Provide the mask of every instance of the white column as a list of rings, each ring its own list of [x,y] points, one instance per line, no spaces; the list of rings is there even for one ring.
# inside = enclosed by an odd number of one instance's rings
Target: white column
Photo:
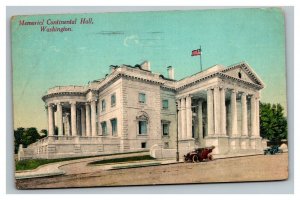
[[[49,136],[53,136],[54,134],[54,122],[53,117],[54,119],[53,110],[52,104],[48,104],[48,134]]]
[[[256,114],[256,100],[254,95],[252,95],[251,98],[251,135],[252,137],[256,136],[256,122],[257,124],[256,119],[257,121]]]
[[[65,135],[70,136],[70,128],[71,130],[70,125],[70,114],[68,113],[66,113],[65,120],[66,118],[65,123],[65,127],[66,127],[65,131]]]
[[[71,105],[71,135],[73,136],[77,136],[77,131],[76,120],[77,122],[76,117],[76,102],[72,102],[70,103]]]
[[[215,87],[214,90],[214,118],[215,130],[215,134],[220,135],[220,94],[219,87]]]
[[[82,136],[86,136],[86,124],[85,113],[85,109],[82,105],[81,107],[81,132]]]
[[[202,106],[203,102],[204,101],[200,100],[198,102],[198,134],[199,140],[200,142],[203,138],[203,123],[202,119],[203,117],[202,110]]]
[[[225,92],[225,88],[221,88],[220,93],[220,114],[221,120],[220,124],[221,128],[221,135],[226,135],[226,111]]]
[[[91,101],[91,124],[92,136],[97,136],[96,123],[96,103],[95,101]]]
[[[260,107],[259,102],[259,98],[256,98],[256,136],[259,137],[260,137],[260,126],[259,111],[259,105]]]
[[[96,122],[98,125],[98,129],[97,132],[98,130],[98,135],[101,135],[102,134],[102,130],[100,122],[100,118],[101,108],[101,102],[99,98],[97,108],[97,113],[98,113],[96,117]]]
[[[181,101],[181,130],[182,128],[181,135],[181,139],[186,139],[186,107],[185,109],[186,105],[185,98],[182,98]]]
[[[248,126],[247,111],[247,101],[246,97],[247,97],[246,93],[243,93],[241,98],[242,108],[242,136],[248,136]]]
[[[91,136],[91,127],[90,114],[91,116],[90,111],[90,106],[87,102],[86,104],[86,117],[85,115],[86,119],[86,136]]]
[[[178,110],[177,123],[178,134],[178,138],[180,139],[182,138],[181,131],[182,133],[181,124],[181,112],[182,114],[181,107],[181,103],[179,98],[177,101]]]
[[[212,89],[208,89],[207,92],[207,125],[208,129],[207,133],[208,137],[209,135],[213,135],[215,134],[214,127],[213,119],[214,117],[213,98],[213,94]]]
[[[233,136],[237,136],[237,113],[236,92],[235,90],[232,90],[231,95],[231,135]]]
[[[56,115],[57,119],[58,135],[61,136],[63,135],[63,125],[62,110],[62,104],[60,103],[55,104],[57,105],[57,111],[56,113],[57,117]]]
[[[191,139],[192,137],[192,113],[191,106],[192,108],[191,96],[187,96],[186,99],[186,125],[187,123],[186,127],[187,125],[186,133],[187,131],[186,137],[187,139]]]

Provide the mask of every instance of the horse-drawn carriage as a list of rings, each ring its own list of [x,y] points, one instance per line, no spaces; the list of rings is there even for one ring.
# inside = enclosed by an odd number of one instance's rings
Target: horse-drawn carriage
[[[212,152],[215,147],[213,146],[209,147],[201,148],[197,148],[193,151],[186,154],[188,155],[184,155],[184,161],[187,162],[198,162],[209,161],[213,159]]]

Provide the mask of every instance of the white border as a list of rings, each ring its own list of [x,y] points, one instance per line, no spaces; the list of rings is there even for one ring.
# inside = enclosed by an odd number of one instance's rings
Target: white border
[[[239,0],[233,1],[226,1],[222,0],[214,1],[209,1],[198,3],[192,0],[178,1],[165,1],[143,0],[145,1],[133,0],[125,4],[123,0],[113,0],[105,2],[96,2],[92,0],[87,0],[59,1],[55,2],[50,0],[43,1],[33,0],[21,1],[23,0],[12,0],[10,1],[5,1],[0,3],[1,7],[0,12],[1,15],[0,20],[1,27],[0,31],[1,39],[1,50],[0,52],[1,58],[0,76],[1,74],[0,83],[1,92],[3,94],[0,99],[1,111],[0,125],[1,129],[0,151],[1,155],[2,163],[0,174],[2,181],[0,181],[0,199],[13,199],[17,198],[32,199],[41,198],[41,195],[29,195],[23,196],[9,195],[5,195],[6,191],[6,185],[4,180],[6,176],[6,172],[3,167],[6,166],[6,149],[4,148],[6,145],[5,132],[6,128],[6,117],[4,113],[6,109],[6,99],[4,97],[6,93],[6,79],[5,62],[6,42],[10,42],[3,37],[6,33],[5,24],[6,26],[6,10],[5,6],[20,6],[24,5],[29,6],[29,5],[36,6],[70,6],[71,3],[74,6],[92,6],[99,5],[104,6],[115,5],[124,5],[128,6],[136,5],[143,6],[147,5],[156,6],[162,6],[166,5],[170,6],[196,6],[194,5],[203,6],[288,6],[290,5],[295,6],[295,24],[298,24],[295,28],[295,36],[295,55],[299,55],[299,40],[298,38],[300,34],[299,27],[299,5],[297,5],[296,1],[284,0],[286,1],[278,0],[274,0],[270,3],[267,3],[261,0],[252,0],[251,3],[243,3]],[[297,192],[299,176],[299,173],[295,170],[295,190],[296,195],[283,195],[272,195],[272,197],[262,197],[265,198],[269,198],[280,199],[284,198],[293,199],[299,196]],[[295,88],[299,86],[299,59],[295,58],[295,66],[298,66],[295,69]],[[145,190],[151,193],[161,193],[167,187],[173,187],[171,186],[163,186],[154,188]],[[295,122],[299,121],[299,106],[296,104],[294,108],[295,118]],[[299,151],[299,147],[297,145],[300,137],[295,133],[295,153]],[[235,199],[240,199],[241,195],[226,195],[226,198]],[[299,93],[295,90],[295,102],[300,102]],[[203,198],[216,199],[221,197],[217,195],[210,196],[204,195],[207,197],[200,197]],[[294,169],[300,169],[299,168],[298,160],[295,155],[295,164]],[[81,199],[82,195],[72,195],[71,199]],[[106,188],[113,193],[121,188]],[[182,198],[182,196],[176,195],[167,198],[177,199]],[[43,198],[49,199],[56,198],[53,196],[43,195]],[[129,199],[141,199],[141,196],[130,196]],[[247,195],[242,197],[244,199],[257,198],[252,196]],[[135,187],[137,193],[142,187]],[[299,128],[295,127],[294,131],[297,133]],[[52,189],[47,191],[51,193],[55,193]],[[123,196],[115,196],[115,198],[123,198]],[[190,185],[190,188],[194,188],[194,185]],[[226,188],[228,184],[222,185]],[[44,193],[42,192],[36,191],[36,193]],[[204,185],[196,185],[197,186],[201,187]],[[191,199],[196,197],[187,197]],[[162,198],[160,197],[151,197],[154,198]]]

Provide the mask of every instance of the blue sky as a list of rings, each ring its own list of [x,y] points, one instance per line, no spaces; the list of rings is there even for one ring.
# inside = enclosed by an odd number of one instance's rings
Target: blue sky
[[[47,128],[47,117],[41,97],[49,87],[61,85],[84,85],[89,81],[101,78],[109,71],[109,65],[129,64],[134,65],[145,60],[150,60],[152,71],[167,75],[166,66],[172,65],[175,69],[175,78],[180,79],[198,72],[199,68],[199,57],[191,57],[191,51],[202,46],[203,70],[215,64],[229,65],[245,61],[249,64],[262,79],[266,85],[261,98],[262,102],[281,103],[286,108],[285,38],[284,23],[284,17],[280,9],[227,9],[220,10],[182,11],[126,13],[83,14],[24,16],[15,17],[12,23],[12,46],[14,113],[14,128],[35,126],[40,129]],[[19,26],[19,20],[24,18],[28,21],[45,20],[68,20],[77,18],[77,25],[71,25],[73,32],[55,32],[49,33],[40,31],[40,26]],[[80,25],[78,21],[82,18],[93,18],[93,25]]]

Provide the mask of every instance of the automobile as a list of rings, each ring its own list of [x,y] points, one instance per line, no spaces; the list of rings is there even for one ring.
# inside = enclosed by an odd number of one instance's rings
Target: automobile
[[[211,147],[197,148],[193,151],[190,152],[185,155],[184,156],[184,161],[187,162],[198,162],[209,161],[213,160],[212,152],[215,147],[213,146],[209,146]]]
[[[280,153],[283,153],[282,149],[280,149],[278,145],[273,145],[275,146],[268,147],[265,149],[264,150],[264,155],[272,155]]]

